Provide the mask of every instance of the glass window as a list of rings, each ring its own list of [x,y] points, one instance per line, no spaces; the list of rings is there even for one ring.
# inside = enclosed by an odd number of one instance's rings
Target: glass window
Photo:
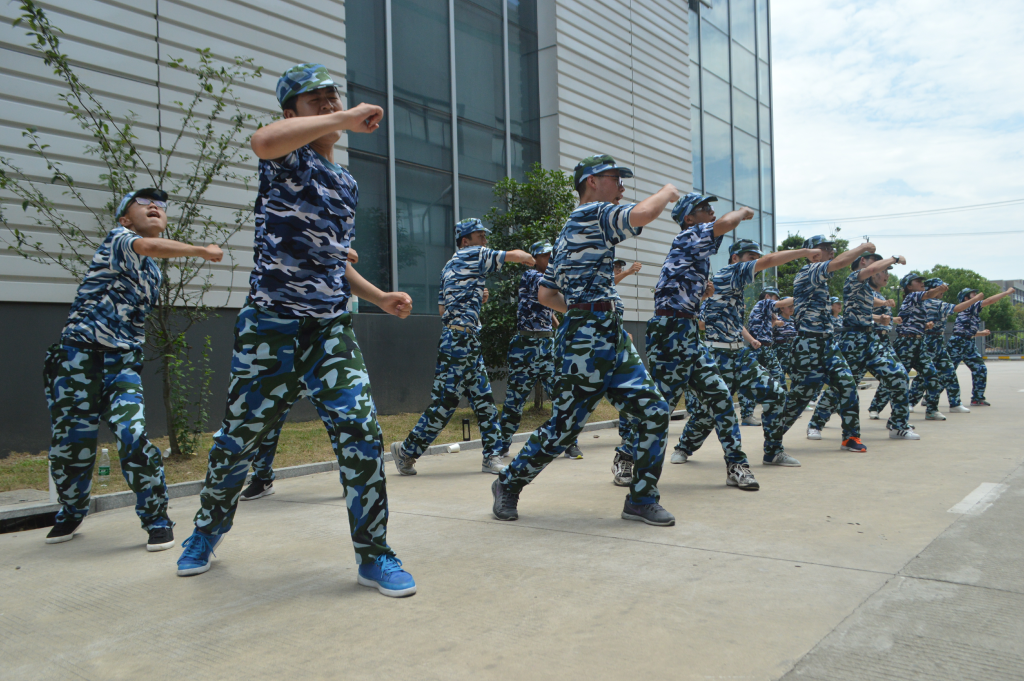
[[[702,160],[701,133],[701,113],[699,108],[691,108],[691,135],[693,167],[693,185],[694,189],[701,189],[703,185]]]
[[[508,19],[510,23],[531,31],[537,32],[537,17],[536,0],[507,0],[508,12]]]
[[[540,145],[538,142],[516,137],[512,137],[512,173],[515,178],[521,182],[526,181],[526,171],[532,169],[533,165],[540,162]]]
[[[734,131],[735,183],[735,198],[737,203],[756,209],[760,207],[758,180],[758,144],[756,138],[739,130]]]
[[[389,199],[387,186],[388,168],[386,160],[349,151],[349,169],[359,184],[359,202],[355,216],[355,238],[353,245],[359,254],[358,273],[383,291],[391,290],[390,251],[390,225],[388,213]],[[380,311],[371,305],[372,311]],[[364,311],[361,303],[360,310]]]
[[[381,122],[378,130],[369,134],[365,134],[350,132],[348,136],[349,149],[360,150],[384,156],[388,155],[388,136],[387,127],[390,123],[386,114]],[[369,90],[349,80],[348,87],[348,106],[351,107],[364,102],[380,106],[386,110],[386,95],[373,90]]]
[[[727,121],[731,120],[731,114],[729,94],[730,90],[728,83],[705,71],[702,79],[703,95],[702,93],[703,109]]]
[[[705,113],[703,121],[704,191],[730,200],[733,194],[732,185],[732,168],[731,127],[726,123]]]
[[[440,272],[454,251],[453,187],[451,174],[396,164],[396,198],[398,238],[398,290],[407,292],[413,298],[413,312],[421,314],[437,314],[437,300]]]
[[[722,32],[713,27],[706,22],[702,22],[702,31],[700,45],[702,66],[725,79],[729,80],[729,42],[727,36]]]
[[[758,45],[757,54],[761,59],[768,60],[769,37],[768,11],[767,0],[757,0],[757,25]]]
[[[760,124],[760,138],[764,141],[771,143],[771,122],[770,111],[768,107],[762,105],[759,106]]]
[[[732,84],[752,96],[756,96],[756,82],[757,74],[755,64],[756,60],[753,54],[735,42],[732,45]]]
[[[770,86],[769,69],[768,64],[762,61],[758,61],[759,87],[759,101],[762,103],[770,106]]]
[[[484,220],[487,225],[492,226],[484,218],[496,203],[493,191],[493,184],[462,177],[459,186],[460,219],[477,218]]]
[[[765,246],[774,250],[776,242],[774,229],[773,216],[765,212],[762,216],[762,239]]]
[[[451,170],[452,162],[451,118],[420,106],[411,105],[396,100],[394,116],[396,158],[431,167]]]
[[[760,232],[761,234],[760,221],[760,212],[755,210],[755,217],[747,221],[741,221],[733,233],[736,240],[743,239],[747,239],[761,244]],[[744,202],[737,202],[742,204]]]
[[[503,32],[500,3],[488,3],[497,5],[497,14],[486,11],[468,0],[456,0],[455,7],[456,89],[458,99],[457,116],[488,126],[503,129],[505,116],[504,87]]]
[[[510,1],[509,52],[509,78],[511,129],[512,135],[518,135],[539,141],[539,103],[537,33],[526,26],[516,26],[511,24],[512,8]],[[520,13],[527,3],[523,2],[520,6]],[[531,11],[531,15],[535,22],[535,11]]]
[[[496,181],[505,176],[505,133],[491,128],[475,125],[459,120],[459,173],[487,180]]]
[[[690,85],[691,105],[694,106],[701,107],[701,92],[702,88],[699,81],[700,75],[700,70],[698,64],[695,62],[691,62],[690,67]]]
[[[393,0],[392,9],[393,28],[394,96],[443,111],[450,111],[451,89],[450,80],[448,4],[446,0]]]
[[[734,124],[753,135],[757,136],[757,103],[753,98],[743,93],[736,89],[733,89],[733,102]]]
[[[732,0],[731,7],[731,37],[753,51],[755,47],[755,29],[754,0]]]
[[[691,6],[689,13],[689,21],[688,25],[689,35],[689,53],[691,58],[699,64],[700,62],[699,39],[699,16]]]
[[[346,54],[347,80],[382,93],[386,91],[386,41],[385,4],[384,0],[363,0],[356,3],[349,3],[345,10],[347,56]]]
[[[761,188],[762,208],[766,211],[773,211],[772,190],[772,172],[771,149],[770,145],[761,142]]]
[[[700,14],[703,18],[711,22],[724,31],[728,31],[728,22],[729,0],[713,0],[711,8],[705,5],[701,8]]]

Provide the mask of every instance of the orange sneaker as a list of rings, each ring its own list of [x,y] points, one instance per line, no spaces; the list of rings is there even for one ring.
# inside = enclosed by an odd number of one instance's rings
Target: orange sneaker
[[[841,443],[841,450],[846,451],[858,452],[862,453],[868,450],[858,437],[849,437]]]

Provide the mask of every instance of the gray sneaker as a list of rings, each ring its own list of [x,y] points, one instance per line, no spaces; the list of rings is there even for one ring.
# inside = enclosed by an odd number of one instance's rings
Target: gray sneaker
[[[613,482],[616,486],[629,487],[632,481],[633,459],[627,454],[617,449],[614,456],[612,468],[613,476]]]
[[[672,526],[676,523],[674,516],[657,503],[635,505],[631,503],[627,496],[621,516],[624,519],[641,521],[650,525],[661,526]]]
[[[772,465],[788,467],[800,467],[801,463],[796,459],[788,455],[786,452],[782,451],[775,454],[773,458],[763,460],[763,465]]]
[[[416,475],[417,473],[415,466],[416,459],[404,453],[403,442],[393,442],[391,445],[391,453],[398,472],[402,475],[407,476]]]
[[[496,475],[501,473],[506,469],[505,465],[501,463],[501,458],[497,455],[492,455],[483,457],[481,472],[487,473],[491,473]]]
[[[582,459],[584,455],[576,443],[574,443],[564,450],[563,457],[570,459]]]
[[[670,459],[670,463],[675,464],[681,464],[686,463],[691,455],[682,450],[677,447],[674,449]]]
[[[514,493],[508,490],[499,480],[495,480],[492,484],[492,494],[494,498],[492,509],[493,515],[500,520],[513,521],[518,519],[518,512],[517,507],[519,499],[519,493]]]
[[[749,468],[749,464],[744,463],[742,464],[729,464],[727,468],[727,486],[735,486],[742,490],[754,491],[759,490],[759,485]]]
[[[937,410],[933,410],[931,411],[926,411],[926,420],[944,421],[947,420],[945,416]]]
[[[762,426],[762,421],[753,415],[742,417],[741,426]]]

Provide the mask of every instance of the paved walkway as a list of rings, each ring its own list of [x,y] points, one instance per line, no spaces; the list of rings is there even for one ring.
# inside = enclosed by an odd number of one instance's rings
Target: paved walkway
[[[391,542],[419,583],[419,595],[391,600],[357,584],[341,489],[333,473],[281,481],[276,496],[243,504],[209,574],[185,579],[173,576],[178,550],[149,554],[131,508],[95,514],[72,543],[44,545],[45,529],[0,536],[0,674],[3,679],[537,679],[1019,679],[1024,668],[1024,578],[1019,568],[1024,547],[1024,449],[1021,445],[1024,363],[990,363],[989,399],[997,406],[936,423],[916,419],[920,443],[885,440],[884,421],[865,421],[866,455],[840,452],[835,418],[819,443],[803,439],[806,415],[787,439],[787,449],[805,465],[797,470],[753,466],[763,489],[752,494],[725,487],[721,450],[714,438],[686,465],[666,465],[661,484],[664,504],[679,521],[673,528],[656,528],[619,519],[624,492],[610,483],[613,431],[582,439],[583,461],[557,460],[522,494],[519,522],[501,523],[490,518],[490,475],[481,474],[475,452],[424,459],[417,478],[398,477],[390,464]],[[197,497],[171,501],[180,540],[187,536]],[[744,427],[745,448],[759,462],[760,430]]]

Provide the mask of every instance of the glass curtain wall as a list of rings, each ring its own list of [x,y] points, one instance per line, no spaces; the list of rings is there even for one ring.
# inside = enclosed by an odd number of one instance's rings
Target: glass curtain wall
[[[690,0],[691,110],[693,143],[694,189],[719,196],[717,211],[720,215],[740,205],[755,209],[755,219],[741,224],[712,261],[715,269],[727,263],[727,246],[736,238],[747,238],[760,242],[766,249],[773,249],[775,243],[771,107],[769,12],[768,0],[713,0],[711,8],[696,0]]]
[[[351,169],[360,186],[356,247],[360,255],[359,271],[381,288],[407,291],[414,300],[414,314],[436,314],[440,271],[455,249],[453,226],[458,218],[483,217],[494,204],[493,185],[510,173],[521,179],[529,165],[539,160],[536,0],[362,0],[346,5],[349,103],[372,102],[388,108],[389,89],[393,100],[393,115],[386,116],[380,131],[372,135],[349,134]],[[387,12],[391,5],[390,84],[388,80]],[[388,181],[390,163],[394,163],[394,187]],[[397,262],[397,271],[392,271],[392,248]],[[397,243],[391,241],[392,223],[397,234]],[[379,311],[366,304],[360,311]]]

